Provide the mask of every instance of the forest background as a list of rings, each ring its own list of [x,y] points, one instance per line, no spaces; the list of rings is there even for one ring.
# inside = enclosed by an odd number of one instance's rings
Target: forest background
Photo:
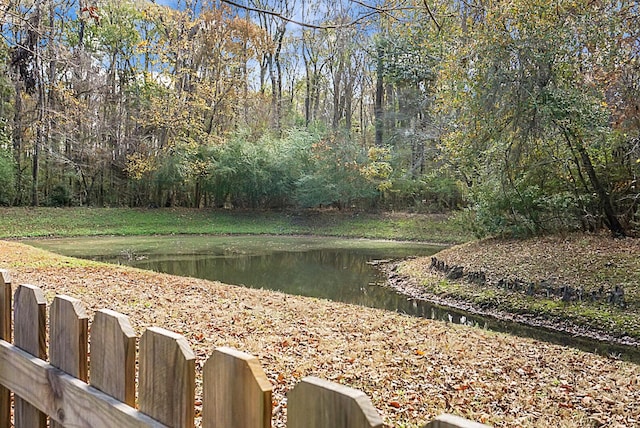
[[[640,233],[640,25],[640,6],[633,0],[446,0],[361,2],[357,0],[256,0],[230,1],[186,0],[169,7],[144,0],[51,0],[1,1],[0,10],[0,205],[270,208],[330,207],[438,212],[464,208],[461,215],[477,234],[525,235],[606,227],[617,237]]]

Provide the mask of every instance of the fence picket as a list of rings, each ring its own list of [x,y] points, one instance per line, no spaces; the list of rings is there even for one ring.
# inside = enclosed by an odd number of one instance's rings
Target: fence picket
[[[371,428],[383,426],[383,421],[367,395],[361,391],[338,384],[314,377],[304,377],[288,394],[287,428]]]
[[[139,394],[140,410],[163,424],[176,427],[194,427],[195,399],[195,355],[183,336],[161,328],[151,327],[144,332],[140,341]]]
[[[127,316],[111,310],[104,309],[96,312],[91,330],[91,385],[119,400],[131,406],[135,406],[135,356],[136,336]]]
[[[15,345],[30,354],[44,360],[46,356],[46,300],[40,288],[22,283],[17,289],[15,294],[14,311]],[[16,428],[46,428],[46,415],[20,397],[15,396],[15,402],[14,419]]]
[[[11,293],[12,289],[10,273],[6,270],[0,268],[0,339],[11,342]],[[11,391],[3,386],[0,386],[0,426],[10,426],[11,414]]]
[[[51,428],[60,428],[66,425],[82,428],[108,428],[114,426],[132,428],[193,428],[195,424],[195,355],[183,336],[155,326],[147,329],[140,339],[139,378],[139,410],[135,410],[135,334],[127,316],[105,309],[96,313],[92,329],[92,385],[88,385],[88,318],[83,305],[78,299],[61,295],[55,297],[50,309],[50,363],[46,363],[46,301],[41,290],[33,285],[19,285],[15,295],[15,345],[11,344],[11,278],[6,270],[0,269],[0,427],[11,426],[11,391],[15,392],[14,424],[16,428],[30,427],[45,428],[48,416]],[[230,348],[223,347],[216,349],[203,368],[203,427],[256,428],[271,428],[272,387],[256,357]],[[367,395],[361,391],[314,377],[305,377],[288,393],[287,428],[381,428],[383,421]],[[429,423],[423,428],[484,428],[488,426],[445,413]]]
[[[215,350],[213,354],[204,365],[203,374],[203,411],[202,424],[203,428],[216,427],[241,428],[271,428],[271,406],[272,386],[266,376],[257,358],[249,354],[226,347],[222,347]]]
[[[88,380],[88,317],[82,304],[78,299],[58,294],[51,305],[50,340],[50,363],[54,366],[71,375],[85,382]],[[52,428],[59,428],[63,426],[56,422],[52,422]]]

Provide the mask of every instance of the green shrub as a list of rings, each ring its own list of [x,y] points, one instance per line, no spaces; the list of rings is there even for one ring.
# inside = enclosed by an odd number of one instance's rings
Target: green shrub
[[[0,205],[3,205],[7,206],[12,204],[15,196],[15,176],[16,172],[15,165],[13,158],[8,151],[0,149]]]
[[[563,232],[580,229],[584,224],[584,213],[589,211],[584,208],[592,203],[584,196],[578,197],[568,192],[545,193],[536,185],[523,185],[511,187],[496,186],[493,182],[478,187],[472,195],[472,203],[469,210],[472,214],[473,221],[467,222],[478,237],[491,236],[503,236],[524,237],[549,233]]]
[[[69,191],[67,187],[61,184],[58,184],[52,189],[49,195],[48,200],[48,205],[54,207],[62,207],[71,205],[71,196]]]
[[[367,154],[355,141],[332,136],[321,140],[312,145],[310,162],[296,182],[294,199],[298,205],[304,207],[313,207],[323,205],[333,205],[339,208],[355,206],[361,207],[370,206],[372,202],[378,195],[377,183],[368,177],[365,171],[368,162]]]
[[[218,207],[230,202],[235,206],[258,208],[275,206],[282,207],[293,203],[292,196],[295,190],[296,182],[308,168],[310,161],[311,145],[319,138],[305,130],[291,129],[281,138],[266,135],[257,141],[252,141],[247,135],[240,133],[225,143],[212,147],[209,154],[209,166],[205,183],[206,190],[212,194]]]
[[[464,203],[458,182],[454,178],[436,172],[423,176],[418,179],[411,179],[402,177],[392,180],[392,185],[390,190],[386,192],[385,205],[391,209],[411,209],[421,212],[428,212],[432,213],[447,212],[461,207]]]

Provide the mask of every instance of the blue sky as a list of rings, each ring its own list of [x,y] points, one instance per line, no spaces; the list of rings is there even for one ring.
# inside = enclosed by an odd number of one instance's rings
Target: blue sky
[[[177,6],[177,0],[156,0],[155,3],[161,5],[168,6],[174,8],[178,7]]]
[[[156,3],[161,5],[163,6],[167,6],[175,8],[177,6],[178,2],[177,0],[156,0]]]

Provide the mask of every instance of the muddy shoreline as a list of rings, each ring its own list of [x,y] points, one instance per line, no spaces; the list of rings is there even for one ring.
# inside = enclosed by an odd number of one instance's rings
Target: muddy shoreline
[[[617,345],[636,349],[640,347],[640,340],[627,336],[616,336],[609,333],[586,326],[579,325],[560,319],[555,319],[538,315],[533,313],[521,314],[512,313],[493,307],[480,307],[468,301],[449,296],[440,296],[432,293],[424,286],[419,284],[416,278],[398,273],[398,268],[403,261],[395,261],[379,265],[379,269],[386,275],[387,280],[385,286],[389,287],[411,299],[426,301],[433,304],[466,312],[470,314],[494,319],[498,321],[518,323],[530,327],[544,329],[550,332],[564,334],[608,344]],[[445,275],[434,271],[433,273],[445,278]]]

